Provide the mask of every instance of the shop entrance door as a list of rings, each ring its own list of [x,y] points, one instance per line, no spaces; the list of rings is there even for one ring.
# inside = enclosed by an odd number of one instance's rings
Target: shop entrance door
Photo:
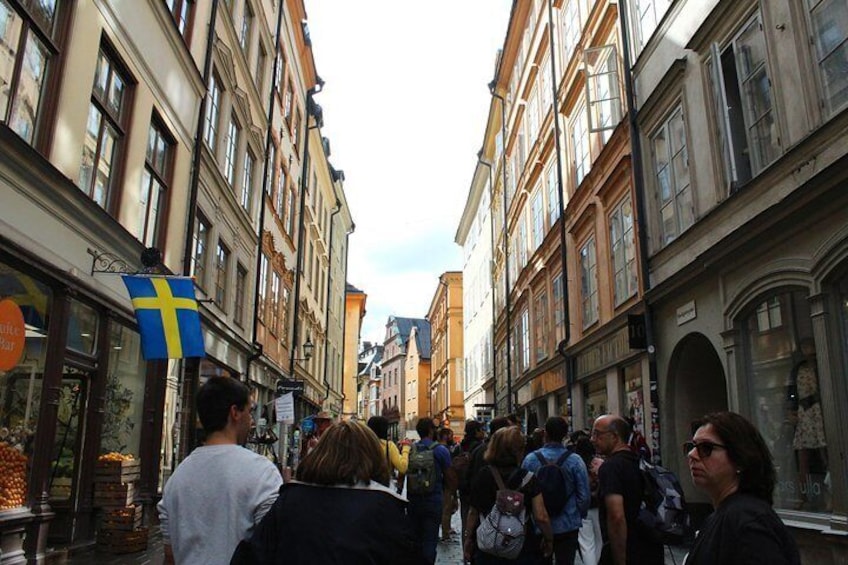
[[[86,417],[93,371],[66,363],[63,369],[63,374],[58,395],[58,411],[56,433],[53,444],[49,474],[48,489],[50,506],[57,515],[50,525],[49,540],[64,544],[71,544],[79,538],[76,525],[81,493],[80,478],[82,474]]]

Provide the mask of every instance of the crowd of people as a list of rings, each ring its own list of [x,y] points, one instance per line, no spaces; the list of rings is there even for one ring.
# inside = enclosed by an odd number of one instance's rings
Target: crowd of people
[[[278,468],[266,458],[242,448],[252,425],[248,389],[236,379],[212,377],[197,392],[197,409],[207,440],[182,462],[166,485],[159,506],[166,564],[434,564],[440,543],[461,534],[464,562],[475,564],[574,564],[578,556],[585,565],[651,565],[664,563],[664,545],[646,532],[639,518],[645,487],[639,460],[651,456],[646,443],[625,418],[610,414],[597,417],[591,429],[570,432],[564,417],[550,417],[542,427],[525,436],[517,417],[496,417],[485,425],[472,419],[466,422],[462,440],[457,443],[451,430],[426,417],[416,423],[417,441],[392,442],[385,417],[372,417],[366,424],[322,418],[320,433],[296,469],[295,478],[284,482]],[[801,562],[795,542],[771,506],[776,477],[771,455],[759,431],[739,413],[723,412],[708,414],[693,424],[694,434],[683,450],[694,486],[705,493],[715,508],[692,540],[686,564],[797,564]],[[462,532],[451,531],[451,516],[459,510]]]

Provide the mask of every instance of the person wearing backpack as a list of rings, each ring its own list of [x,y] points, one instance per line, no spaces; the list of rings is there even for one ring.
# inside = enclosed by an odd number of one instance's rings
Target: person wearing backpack
[[[389,422],[384,416],[371,416],[367,422],[367,426],[375,433],[380,441],[386,460],[392,485],[400,495],[403,487],[403,479],[407,470],[410,448],[410,444],[409,440],[401,441],[400,450],[396,444],[388,439],[388,432]]]
[[[461,532],[464,532],[466,528],[467,516],[470,494],[470,486],[468,480],[471,465],[472,455],[475,448],[483,442],[484,436],[483,423],[470,419],[465,422],[464,436],[460,444],[460,453],[452,459],[452,464],[457,476],[460,505]]]
[[[431,564],[435,562],[437,546],[439,539],[439,528],[441,524],[444,478],[451,465],[451,457],[447,448],[435,441],[436,427],[430,417],[423,417],[418,420],[415,428],[421,440],[413,444],[408,460],[406,480],[407,496],[409,501],[408,513],[426,562]]]
[[[478,565],[505,564],[534,565],[544,562],[545,557],[549,560],[553,550],[553,534],[539,485],[532,473],[520,467],[526,441],[519,428],[509,426],[499,430],[490,437],[484,457],[486,465],[472,482],[470,506],[463,544],[464,559]],[[526,524],[528,514],[532,516],[542,535],[541,540]],[[510,503],[515,504],[509,512],[504,506]]]
[[[554,536],[553,548],[556,565],[573,565],[578,547],[578,535],[583,520],[587,515],[590,502],[590,495],[588,473],[584,462],[578,455],[569,451],[563,443],[568,433],[568,424],[563,417],[549,417],[546,422],[544,431],[545,441],[542,447],[528,454],[522,464],[523,468],[534,473],[541,488],[546,510],[550,518]]]
[[[591,435],[591,440],[598,454],[606,458],[598,470],[599,486],[599,509],[603,546],[599,563],[603,565],[662,565],[664,561],[664,546],[642,532],[639,525],[639,514],[643,499],[644,490],[638,455],[631,450],[627,443],[631,430],[625,420],[618,416],[606,414],[595,419]]]

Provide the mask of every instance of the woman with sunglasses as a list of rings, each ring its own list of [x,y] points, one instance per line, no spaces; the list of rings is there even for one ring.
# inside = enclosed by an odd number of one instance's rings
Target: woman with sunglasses
[[[754,426],[739,414],[728,412],[707,414],[693,425],[695,431],[692,441],[686,442],[684,447],[693,483],[708,495],[715,510],[704,522],[685,561],[686,565],[714,564],[718,565],[773,564],[800,565],[800,557],[795,543],[789,532],[772,508],[776,473],[770,452],[762,436]]]

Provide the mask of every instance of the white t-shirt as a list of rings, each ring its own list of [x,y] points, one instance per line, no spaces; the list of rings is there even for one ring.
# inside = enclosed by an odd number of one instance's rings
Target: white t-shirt
[[[158,505],[163,541],[171,545],[177,565],[203,565],[228,564],[238,543],[249,535],[276,500],[282,481],[280,473],[269,460],[238,445],[214,445],[197,448],[179,465],[164,487],[163,496]]]

